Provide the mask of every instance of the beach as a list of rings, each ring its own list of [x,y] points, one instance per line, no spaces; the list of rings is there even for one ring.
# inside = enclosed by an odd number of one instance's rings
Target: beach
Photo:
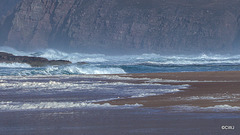
[[[0,135],[240,135],[240,4],[240,0],[128,0],[0,0],[0,7]]]
[[[170,73],[158,73],[138,74],[134,74],[126,75],[125,77],[130,76],[133,78],[143,78],[162,79],[166,81],[161,82],[161,84],[180,85],[188,84],[189,87],[180,92],[172,93],[161,95],[147,97],[137,98],[133,98],[114,100],[107,102],[113,105],[134,104],[138,103],[143,105],[143,107],[160,107],[181,106],[210,107],[219,106],[223,105],[230,107],[240,107],[240,71],[224,71],[222,72],[192,72]],[[204,111],[209,111],[208,109]]]
[[[131,134],[136,135],[144,135],[175,134],[184,135],[193,134],[197,135],[208,134],[218,135],[233,134],[239,134],[240,117],[239,114],[240,110],[239,101],[239,96],[240,72],[236,71],[225,71],[221,72],[196,72],[162,73],[127,74],[71,75],[59,75],[13,76],[0,76],[1,99],[0,106],[0,134],[17,135],[34,134],[38,135],[47,134],[59,135],[72,134],[80,134],[97,135],[101,134],[108,135],[127,135]]]

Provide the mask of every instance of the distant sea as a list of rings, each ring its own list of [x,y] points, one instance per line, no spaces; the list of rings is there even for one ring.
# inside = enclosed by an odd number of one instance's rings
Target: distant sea
[[[0,47],[0,51],[3,52],[11,53],[17,56],[29,56],[42,57],[46,58],[50,60],[69,60],[74,64],[62,66],[52,66],[36,68],[31,66],[27,64],[17,63],[0,63],[0,76],[6,76],[10,75],[17,76],[47,75],[70,75],[93,74],[114,74],[137,73],[146,73],[169,72],[185,72],[208,71],[240,71],[240,55],[233,55],[225,54],[227,55],[209,54],[183,55],[176,55],[168,54],[170,55],[152,54],[131,55],[111,56],[101,54],[95,54],[71,53],[67,53],[60,51],[52,49],[47,49],[39,51],[33,52],[28,52],[18,51],[12,48],[6,47]],[[85,62],[88,64],[76,64],[79,62]]]

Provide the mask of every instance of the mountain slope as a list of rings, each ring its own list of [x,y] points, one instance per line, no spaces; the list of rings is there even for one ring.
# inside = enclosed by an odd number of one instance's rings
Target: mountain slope
[[[132,0],[53,0],[23,0],[13,13],[6,18],[0,31],[6,37],[1,39],[2,44],[25,50],[30,48],[35,49],[48,47],[75,51],[104,52],[130,52],[183,53],[222,52],[231,51],[239,49],[240,25],[240,8],[240,0],[197,0],[193,1],[189,0]]]
[[[1,8],[0,13],[0,18],[3,18],[1,17],[8,15],[6,14],[12,10],[12,9],[16,7],[16,5],[22,0],[1,0],[0,3],[0,10]]]

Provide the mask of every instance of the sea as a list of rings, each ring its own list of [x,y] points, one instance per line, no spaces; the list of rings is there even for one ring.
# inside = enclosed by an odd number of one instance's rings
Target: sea
[[[153,134],[206,134],[221,134],[230,133],[221,130],[221,126],[228,124],[240,125],[240,117],[237,113],[233,113],[235,108],[227,108],[232,113],[219,113],[221,109],[226,110],[226,108],[213,108],[209,111],[217,111],[218,113],[200,113],[186,112],[181,111],[177,112],[169,112],[160,108],[143,108],[141,104],[110,105],[109,103],[99,104],[99,102],[120,99],[153,96],[171,93],[181,92],[189,87],[188,83],[181,85],[160,84],[165,81],[161,79],[141,78],[134,78],[127,74],[137,73],[187,72],[210,71],[240,71],[240,55],[199,54],[193,55],[173,55],[149,54],[131,55],[111,56],[102,54],[68,53],[54,49],[48,49],[37,51],[27,52],[21,51],[8,47],[0,47],[0,52],[6,52],[18,56],[27,56],[42,57],[51,60],[69,60],[73,64],[58,66],[32,67],[28,64],[18,63],[0,63],[0,134],[4,135],[13,134],[19,134],[23,135],[32,134],[54,134],[59,135],[63,134],[110,135],[123,135],[134,134],[138,135]]]
[[[0,52],[5,52],[13,54],[17,56],[28,56],[41,57],[46,58],[50,60],[70,60],[73,64],[61,66],[51,66],[36,68],[32,67],[28,64],[16,63],[0,63],[0,76],[22,76],[45,75],[71,75],[94,74],[115,74],[138,73],[147,73],[170,72],[187,72],[210,71],[240,71],[240,55],[232,55],[228,54],[224,55],[212,54],[181,55],[172,55],[150,54],[132,55],[110,56],[102,54],[95,54],[73,53],[67,53],[60,51],[52,49],[47,49],[40,51],[32,52],[28,52],[18,51],[12,48],[6,47],[0,47]],[[81,64],[81,62],[85,62],[87,64]]]

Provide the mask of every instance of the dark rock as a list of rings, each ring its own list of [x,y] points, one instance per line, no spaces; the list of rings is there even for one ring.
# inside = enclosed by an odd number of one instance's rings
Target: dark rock
[[[62,65],[71,64],[71,62],[70,61],[62,60],[49,60],[45,58],[37,57],[20,56],[15,56],[11,54],[3,52],[0,52],[0,62],[3,63],[3,62],[8,63],[26,63],[32,66],[33,67],[41,67],[51,65]]]
[[[1,42],[6,45],[22,50],[44,48],[52,48],[76,50],[81,51],[85,50],[93,52],[108,53],[113,51],[126,53],[127,52],[135,52],[136,50],[144,52],[169,53],[181,53],[186,52],[191,53],[214,52],[239,51],[240,47],[240,1],[238,0],[154,0],[50,0],[23,0],[13,13],[6,18],[0,30],[0,33],[4,33],[6,38],[2,38]]]
[[[75,64],[82,65],[89,64],[86,62],[78,62]]]

